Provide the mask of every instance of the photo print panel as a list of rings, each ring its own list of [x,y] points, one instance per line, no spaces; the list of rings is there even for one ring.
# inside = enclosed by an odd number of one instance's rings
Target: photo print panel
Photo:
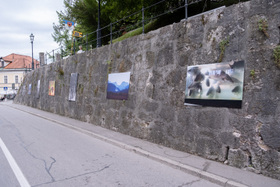
[[[53,96],[55,95],[55,81],[49,81],[49,91],[48,95]]]
[[[195,105],[208,106],[219,107],[238,108],[242,108],[243,89],[244,75],[244,61],[232,61],[230,62],[220,63],[200,65],[193,66],[189,66],[187,70],[186,84],[185,97],[185,105]]]
[[[129,88],[130,76],[130,72],[126,72],[124,73],[113,73],[108,75],[107,95],[107,99],[123,100],[127,100],[128,98]]]
[[[36,99],[37,98],[41,97],[40,96],[40,80],[38,80],[37,87]]]
[[[28,95],[30,95],[31,94],[32,84],[29,84],[28,89]]]
[[[69,101],[76,101],[76,93],[77,87],[78,77],[78,73],[71,73],[70,81],[69,96]]]

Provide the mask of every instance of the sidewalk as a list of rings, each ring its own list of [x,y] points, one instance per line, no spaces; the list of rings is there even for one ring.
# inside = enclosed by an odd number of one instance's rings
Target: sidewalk
[[[0,105],[6,105],[7,107],[11,107],[59,124],[86,134],[115,145],[132,152],[142,155],[171,166],[171,167],[180,169],[188,173],[205,179],[222,186],[231,187],[243,187],[247,186],[256,187],[280,187],[280,180],[277,180],[233,167],[217,162],[209,160],[183,152],[178,151],[156,144],[151,143],[147,141],[139,139],[103,128],[94,125],[58,115],[22,105],[14,104],[10,100],[5,102],[0,102]]]

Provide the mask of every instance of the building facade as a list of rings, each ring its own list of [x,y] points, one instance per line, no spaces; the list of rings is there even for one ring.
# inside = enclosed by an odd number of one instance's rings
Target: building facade
[[[28,56],[16,54],[13,53],[9,55],[4,57],[0,57],[1,64],[0,65],[0,97],[2,97],[6,95],[16,94],[21,84],[26,73],[30,72],[31,71],[32,63],[32,58]],[[33,59],[34,63],[34,68],[38,68],[40,64],[37,60]]]

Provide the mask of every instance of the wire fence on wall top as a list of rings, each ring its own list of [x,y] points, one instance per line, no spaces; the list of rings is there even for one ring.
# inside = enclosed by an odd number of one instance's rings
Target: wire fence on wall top
[[[81,37],[74,37],[73,39],[71,51],[67,51],[62,47],[55,49],[45,53],[45,65],[61,59],[56,58],[66,58],[77,53],[81,48],[84,52],[103,45],[111,44],[115,42],[114,40],[123,36],[127,33],[134,31],[138,32],[138,34],[143,34],[147,32],[147,25],[153,21],[163,16],[166,16],[170,18],[179,11],[181,15],[181,19],[186,19],[191,16],[201,13],[207,10],[208,3],[210,3],[210,0],[186,0],[181,2],[178,6],[170,8],[166,11],[161,12],[156,15],[151,16],[146,14],[147,10],[160,6],[167,0],[162,0],[158,2],[147,7],[144,7],[140,10],[121,19],[107,25],[90,33],[85,34]],[[138,21],[129,25],[115,29],[115,25],[119,24],[133,17],[142,18]],[[212,3],[216,3],[220,6],[228,5],[229,1],[227,0],[211,0]],[[232,2],[237,3],[243,1],[249,1],[247,0],[232,0]],[[195,11],[191,11],[195,9]]]

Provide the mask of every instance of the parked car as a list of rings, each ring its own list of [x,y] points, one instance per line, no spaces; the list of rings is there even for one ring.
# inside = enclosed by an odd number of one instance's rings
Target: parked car
[[[12,94],[7,94],[6,97],[7,99],[12,100],[15,98],[16,94],[14,93]]]

